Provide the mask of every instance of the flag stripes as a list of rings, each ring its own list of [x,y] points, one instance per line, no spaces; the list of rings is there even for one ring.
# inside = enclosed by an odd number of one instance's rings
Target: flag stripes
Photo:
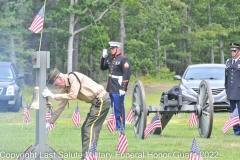
[[[128,144],[126,136],[124,132],[124,130],[122,127],[120,130],[119,138],[118,139],[117,150],[120,154],[124,154],[126,151],[128,147]]]
[[[130,111],[129,111],[127,116],[126,119],[128,122],[133,123],[132,114],[132,109],[131,107]]]
[[[80,113],[79,110],[78,105],[77,105],[74,112],[72,116],[72,120],[75,126],[78,127],[81,125]]]
[[[43,6],[36,16],[31,25],[28,29],[33,32],[35,33],[39,33],[43,30],[44,18],[44,4]]]
[[[202,158],[200,154],[200,150],[198,146],[198,144],[195,138],[194,139],[192,145],[192,146],[189,156],[189,160],[202,160]]]
[[[159,118],[158,113],[156,113],[154,117],[153,117],[151,121],[145,129],[144,134],[144,140],[154,129],[158,128],[162,128],[161,122]]]
[[[106,124],[107,124],[108,129],[111,133],[115,131],[116,129],[116,122],[115,115],[112,113],[111,112],[109,116]]]
[[[88,151],[84,160],[98,160],[97,149],[97,144],[95,139],[93,139],[91,146]]]
[[[46,122],[49,122],[49,121],[51,117],[51,114],[52,112],[50,108],[46,114]],[[50,126],[48,130],[46,131],[49,131],[55,128],[56,127],[55,124],[52,124],[50,123]]]
[[[30,114],[28,108],[28,104],[26,104],[25,109],[24,107],[23,113],[25,116],[24,122],[27,123],[31,122],[30,121]]]
[[[197,117],[195,112],[193,112],[190,117],[189,120],[189,126],[192,126],[197,124]]]
[[[239,118],[237,107],[231,114],[229,118],[225,124],[222,129],[223,132],[225,133],[232,127],[239,124],[240,123]]]

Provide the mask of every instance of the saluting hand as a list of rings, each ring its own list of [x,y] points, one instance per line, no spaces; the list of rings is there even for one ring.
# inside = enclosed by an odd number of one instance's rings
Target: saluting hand
[[[103,49],[103,53],[102,51],[103,55],[102,54],[103,58],[106,58],[108,56],[107,49]]]

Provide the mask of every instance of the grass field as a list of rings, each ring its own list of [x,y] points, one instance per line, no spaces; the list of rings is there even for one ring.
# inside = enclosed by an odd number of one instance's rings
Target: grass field
[[[110,159],[114,160],[129,159],[135,160],[140,159],[145,159],[149,160],[158,159],[165,159],[169,160],[182,159],[188,159],[188,156],[191,149],[193,138],[196,137],[203,159],[234,160],[239,159],[240,155],[240,137],[234,135],[231,128],[225,135],[221,129],[228,118],[230,114],[228,113],[214,113],[214,123],[211,138],[207,139],[199,137],[197,126],[188,127],[188,122],[190,115],[189,113],[181,113],[173,116],[161,135],[150,135],[144,140],[136,138],[134,134],[132,124],[126,124],[126,134],[129,146],[127,152],[123,155],[116,153],[116,148],[119,132],[110,133],[107,128],[106,124],[103,126],[98,143],[97,149],[99,154],[99,159]],[[0,160],[16,159],[17,154],[23,153],[26,148],[35,143],[35,121],[36,111],[32,109],[30,110],[31,118],[31,122],[27,124],[23,123],[24,115],[23,117],[22,108],[18,113],[4,112],[0,113]],[[70,101],[70,107],[65,109],[59,118],[56,123],[56,128],[48,134],[47,143],[65,159],[68,160],[80,159],[77,155],[81,153],[81,136],[80,128],[76,128],[71,121],[71,117],[77,103],[77,101]],[[161,93],[167,90],[146,90],[146,99],[147,105],[158,105],[159,103]],[[78,101],[80,108],[82,124],[91,105]],[[125,102],[126,114],[128,113],[131,105],[131,94],[126,96]],[[31,101],[32,89],[27,87],[25,90],[27,96],[24,99],[24,103]],[[55,109],[57,106],[58,102],[54,101],[51,101]],[[150,114],[147,118],[149,122],[154,114]],[[45,134],[45,130],[41,133]]]

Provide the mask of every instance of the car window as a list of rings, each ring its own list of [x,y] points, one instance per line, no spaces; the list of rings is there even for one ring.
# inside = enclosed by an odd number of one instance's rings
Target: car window
[[[225,76],[225,68],[223,67],[203,67],[201,68],[189,68],[186,72],[184,78],[184,79],[191,80],[191,79],[194,80],[212,79],[224,80]]]
[[[13,78],[13,73],[10,67],[1,66],[0,69],[0,79],[7,79],[12,80]]]
[[[14,74],[15,72],[17,77],[19,73],[19,72],[18,68],[14,67],[16,66],[12,64],[13,65],[11,65],[14,71]]]

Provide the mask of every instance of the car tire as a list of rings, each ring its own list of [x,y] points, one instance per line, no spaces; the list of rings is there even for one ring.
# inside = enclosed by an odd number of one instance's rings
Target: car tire
[[[19,110],[22,106],[22,96],[20,96],[16,99],[18,100],[16,102],[11,109],[12,112],[18,112]]]

